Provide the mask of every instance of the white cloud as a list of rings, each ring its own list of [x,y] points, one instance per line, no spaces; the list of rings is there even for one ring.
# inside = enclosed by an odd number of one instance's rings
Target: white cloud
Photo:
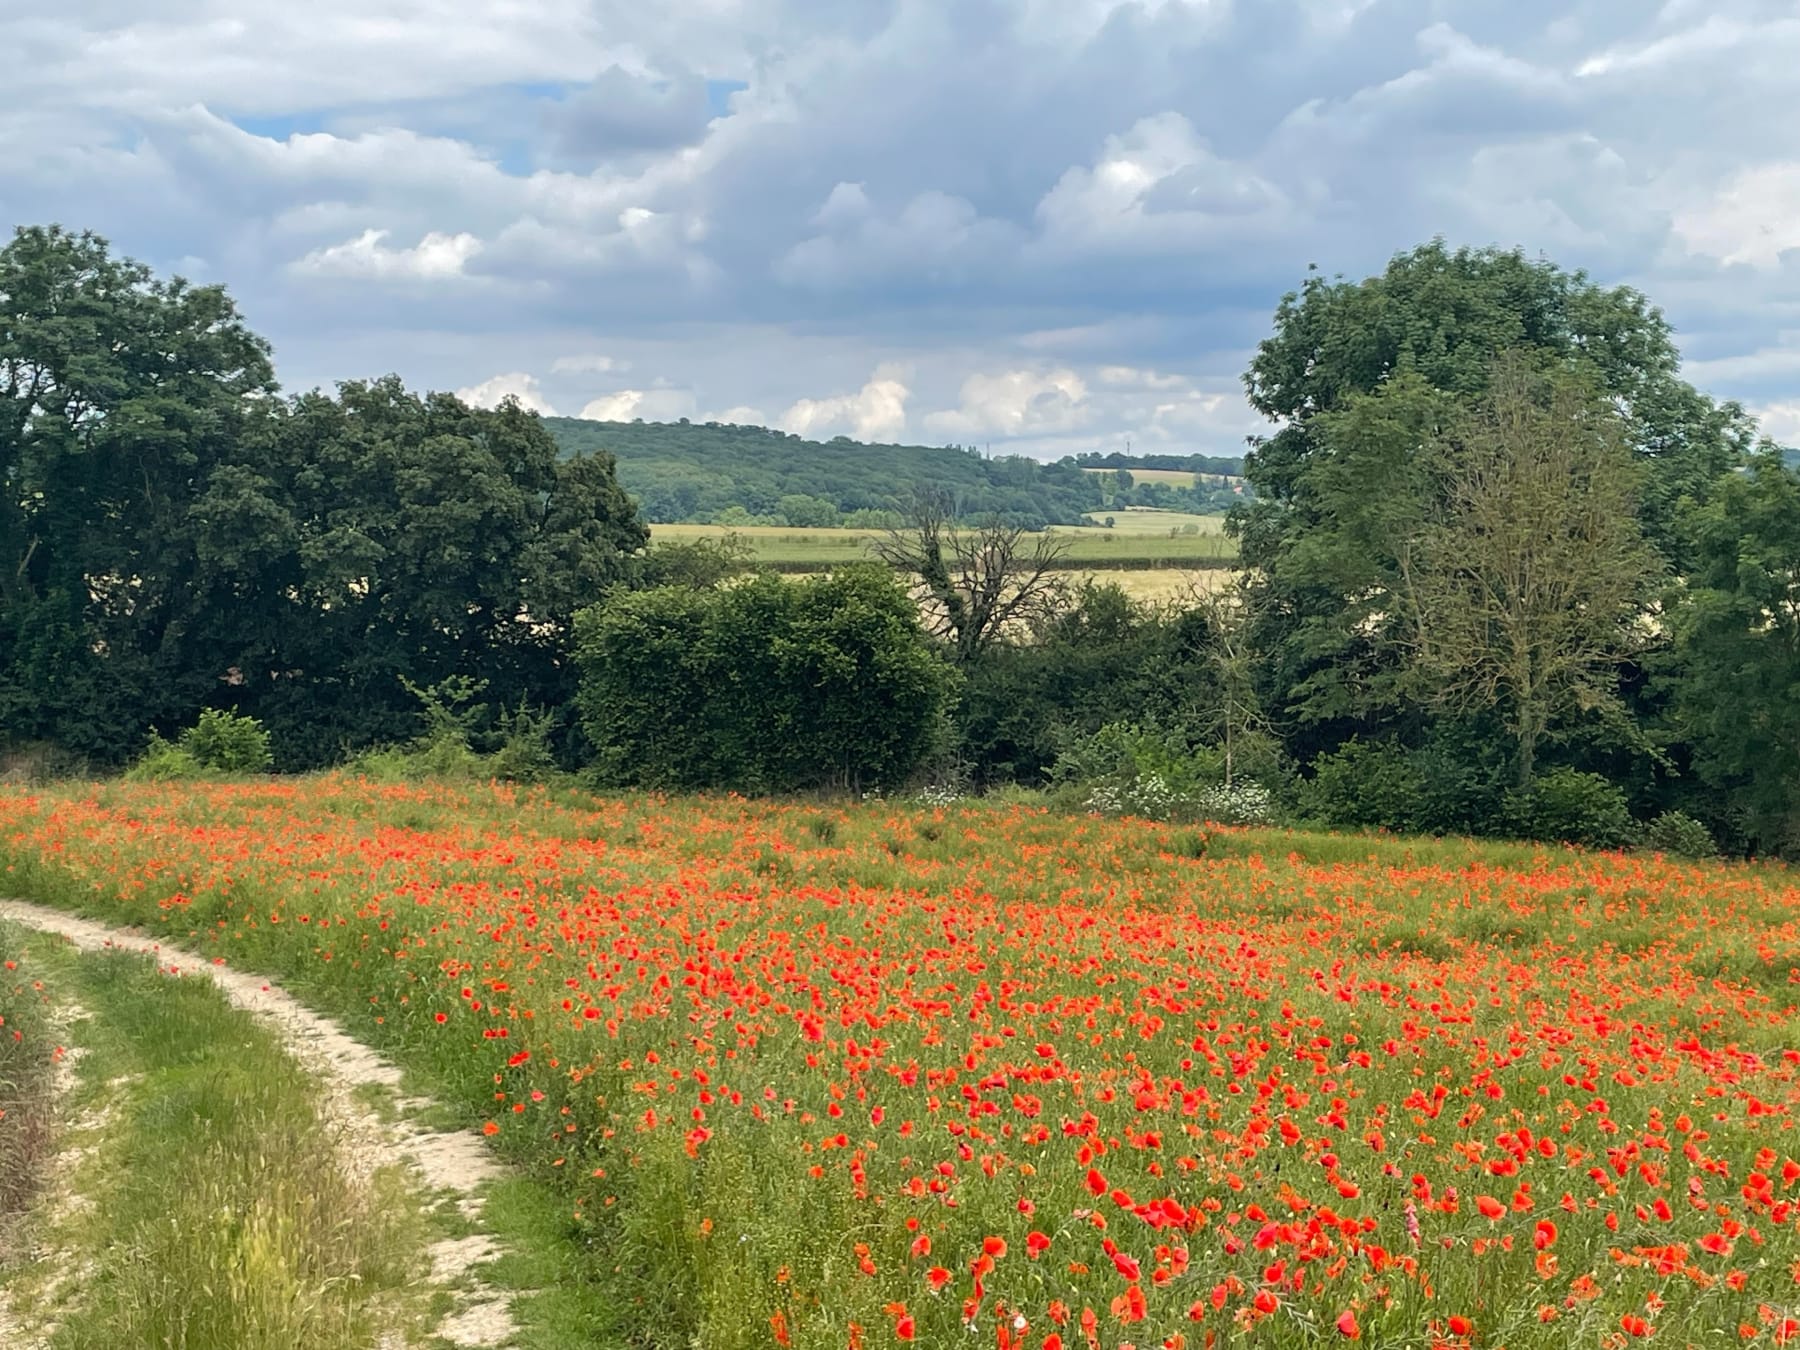
[[[641,415],[637,411],[644,399],[644,391],[628,389],[587,402],[578,415],[581,419],[604,421],[627,421]]]
[[[703,416],[703,421],[750,426],[769,426],[769,420],[760,409],[746,405],[738,405]]]
[[[551,364],[551,372],[557,374],[572,374],[593,373],[600,374],[629,371],[630,362],[621,361],[609,355],[600,353],[582,353],[556,357]]]
[[[924,421],[930,430],[954,436],[1017,436],[1066,431],[1083,423],[1088,387],[1073,370],[1061,368],[1045,371],[1021,369],[971,375],[962,383],[960,407],[930,414]]]
[[[884,365],[856,393],[820,398],[803,398],[794,402],[778,420],[781,428],[795,434],[814,438],[847,432],[860,440],[894,442],[903,435],[906,425],[906,405],[912,393],[903,379],[904,371]]]
[[[1598,53],[1582,62],[1575,70],[1578,77],[1588,78],[1638,70],[1656,70],[1688,60],[1696,56],[1732,50],[1757,33],[1755,27],[1721,15],[1712,15],[1696,27],[1680,30],[1646,42],[1622,44]]]
[[[1763,433],[1779,443],[1788,446],[1800,446],[1800,398],[1763,404],[1750,410],[1757,419]]]
[[[389,248],[385,243],[390,231],[369,229],[353,239],[310,252],[291,265],[297,273],[329,278],[382,281],[439,280],[463,276],[466,263],[482,250],[481,242],[472,234],[428,233],[412,248]]]
[[[456,396],[470,405],[485,408],[496,408],[507,398],[514,398],[525,409],[547,416],[556,416],[556,410],[543,398],[536,378],[523,372],[511,372],[494,376],[476,385],[457,389]]]
[[[1800,160],[1755,166],[1734,176],[1712,201],[1676,215],[1673,229],[1693,251],[1717,258],[1727,264],[1746,263],[1763,269],[1778,266],[1783,252],[1800,246]]]
[[[1252,423],[1235,380],[1277,301],[1311,263],[1356,277],[1424,238],[1524,246],[1609,282],[1631,282],[1664,306],[1715,391],[1778,408],[1795,387],[1782,333],[1799,329],[1800,126],[1788,113],[1800,20],[1787,0],[1516,0],[1502,7],[1410,0],[1027,0],[823,6],[792,0],[522,0],[473,8],[446,0],[192,0],[179,6],[64,0],[10,30],[0,49],[0,192],[12,218],[96,227],[126,253],[226,283],[275,347],[284,383],[297,388],[393,368],[425,387],[483,386],[496,352],[543,379],[538,398],[643,418],[767,410],[820,433],[935,429],[1045,454],[1121,442],[1220,450]],[[910,373],[869,382],[867,372],[897,359]]]
[[[1107,365],[1097,370],[1097,378],[1104,385],[1116,388],[1165,391],[1174,390],[1186,390],[1191,384],[1184,376],[1162,373],[1152,369],[1143,369],[1117,365]]]
[[[1197,242],[1206,234],[1266,228],[1285,206],[1282,192],[1256,172],[1217,156],[1184,115],[1171,111],[1140,119],[1125,133],[1108,137],[1103,153],[1091,166],[1069,168],[1038,204],[1037,215],[1049,240],[1076,245],[1095,246],[1139,241],[1165,247]]]
[[[591,400],[582,409],[579,415],[582,419],[608,421],[627,421],[638,419],[649,421],[672,421],[685,417],[693,419],[698,405],[690,389],[670,387],[653,387],[646,389],[627,389]]]

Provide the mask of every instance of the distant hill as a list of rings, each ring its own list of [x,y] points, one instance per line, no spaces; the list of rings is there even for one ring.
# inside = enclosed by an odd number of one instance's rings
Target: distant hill
[[[608,422],[552,417],[543,420],[566,456],[606,449],[617,458],[619,479],[649,522],[877,526],[906,506],[920,485],[949,487],[965,517],[993,514],[1028,528],[1084,524],[1084,513],[1110,506],[1135,504],[1180,510],[1185,502],[1200,510],[1200,498],[1153,483],[1136,490],[1148,499],[1128,502],[1071,459],[1049,464],[1021,456],[984,458],[972,448],[860,443],[842,436],[823,443],[762,427],[707,423]]]

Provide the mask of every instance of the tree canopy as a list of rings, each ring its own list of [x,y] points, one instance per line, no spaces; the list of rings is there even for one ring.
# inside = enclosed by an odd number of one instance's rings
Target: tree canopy
[[[1519,251],[1451,249],[1436,241],[1395,257],[1381,274],[1356,283],[1315,274],[1277,306],[1272,334],[1258,347],[1244,379],[1252,405],[1277,425],[1248,454],[1245,471],[1257,498],[1233,514],[1244,563],[1259,578],[1259,645],[1266,654],[1271,707],[1287,715],[1290,749],[1304,760],[1354,734],[1376,730],[1405,704],[1396,674],[1402,653],[1391,639],[1401,547],[1442,512],[1441,482],[1429,470],[1428,451],[1452,419],[1486,393],[1497,358],[1507,352],[1538,371],[1560,371],[1590,383],[1617,410],[1624,444],[1644,469],[1638,500],[1643,534],[1669,567],[1679,569],[1687,554],[1681,515],[1749,452],[1755,429],[1741,408],[1708,400],[1680,378],[1678,354],[1667,323],[1642,295],[1626,287],[1608,288]]]
[[[161,280],[90,235],[29,228],[0,251],[0,702],[0,720],[15,739],[45,739],[105,761],[131,754],[151,728],[173,729],[207,706],[229,706],[266,719],[285,765],[327,762],[347,748],[408,734],[416,707],[401,678],[425,687],[456,674],[485,681],[499,702],[559,703],[569,690],[562,648],[574,610],[633,573],[648,536],[603,454],[565,462],[538,418],[509,403],[494,411],[471,408],[448,394],[414,395],[393,377],[283,399],[275,387],[267,344],[250,331],[223,289]]]

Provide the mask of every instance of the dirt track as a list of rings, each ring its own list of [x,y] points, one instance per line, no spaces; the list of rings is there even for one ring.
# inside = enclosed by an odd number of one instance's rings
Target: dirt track
[[[325,1090],[320,1109],[341,1140],[346,1171],[364,1181],[380,1167],[398,1160],[412,1164],[428,1191],[453,1195],[466,1217],[478,1220],[482,1204],[479,1188],[502,1172],[475,1134],[420,1131],[385,1121],[357,1097],[355,1088],[373,1084],[398,1092],[401,1072],[329,1019],[316,1014],[269,980],[233,970],[130,929],[112,929],[100,923],[28,903],[0,899],[0,919],[66,937],[83,951],[119,950],[149,953],[171,975],[212,979],[233,1005],[265,1020],[296,1060],[319,1077]],[[470,1280],[469,1268],[498,1254],[493,1239],[483,1236],[436,1243],[430,1253],[433,1281],[459,1286],[458,1307],[436,1331],[455,1344],[475,1347],[504,1345],[516,1331],[506,1294]],[[401,1108],[425,1104],[403,1098]]]

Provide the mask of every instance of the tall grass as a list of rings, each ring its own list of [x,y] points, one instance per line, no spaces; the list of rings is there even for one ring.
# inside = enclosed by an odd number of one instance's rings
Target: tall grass
[[[47,1018],[49,1000],[35,965],[24,953],[22,933],[17,928],[0,924],[0,1264],[8,1255],[7,1232],[38,1187],[51,1143],[52,1091],[55,1046],[54,1030]]]
[[[78,1248],[97,1253],[97,1266],[75,1312],[58,1331],[52,1346],[151,1346],[173,1350],[359,1350],[376,1345],[382,1326],[400,1316],[401,1292],[414,1274],[417,1245],[396,1175],[365,1184],[347,1175],[337,1139],[319,1111],[319,1087],[258,1023],[230,1007],[209,981],[163,977],[144,959],[113,954],[82,959],[79,971],[96,1038],[89,1089],[108,1122],[102,1143],[85,1163],[97,1231],[81,1235]]]

